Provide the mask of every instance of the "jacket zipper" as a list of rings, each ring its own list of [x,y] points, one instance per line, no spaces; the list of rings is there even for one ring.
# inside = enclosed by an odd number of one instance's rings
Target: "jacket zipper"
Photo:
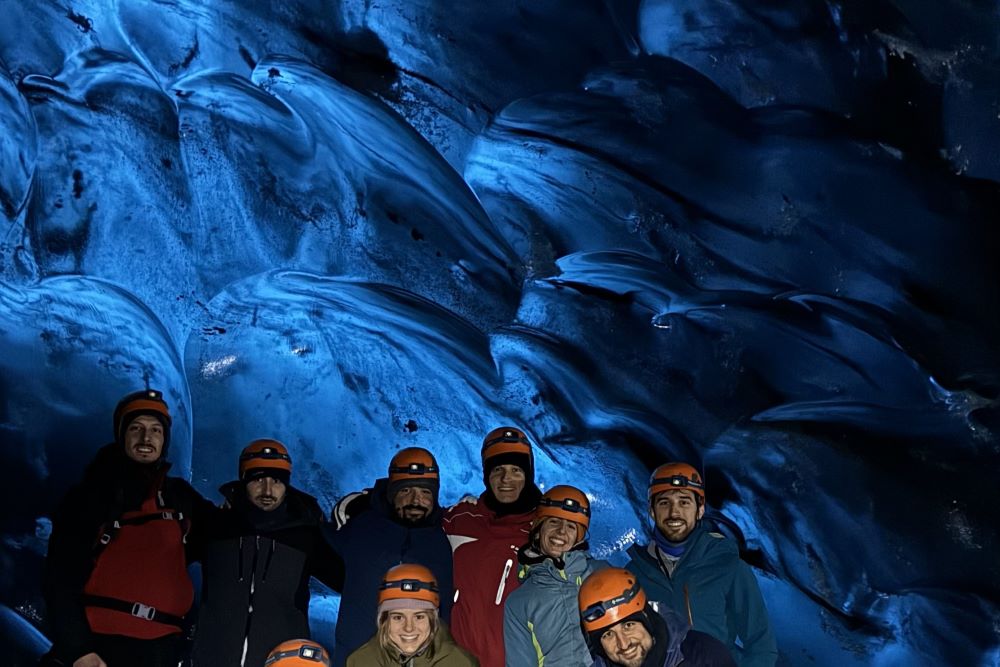
[[[258,556],[260,549],[260,535],[254,536],[254,552],[251,565],[250,580],[250,585],[248,601],[248,609],[244,632],[244,639],[240,663],[240,667],[245,667],[246,660],[248,649],[248,643],[254,609],[254,599]]]
[[[688,616],[689,624],[693,629],[694,626],[693,617],[688,586],[686,582],[683,587],[684,597]]]

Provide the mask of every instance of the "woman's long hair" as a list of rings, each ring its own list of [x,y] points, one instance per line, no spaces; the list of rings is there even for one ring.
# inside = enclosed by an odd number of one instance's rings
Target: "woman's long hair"
[[[378,621],[378,630],[377,634],[380,647],[391,656],[396,657],[403,655],[396,645],[392,643],[389,637],[389,626],[388,619],[390,612],[384,612],[380,614]],[[420,655],[431,645],[438,632],[440,625],[437,609],[421,610],[426,611],[430,616],[430,632],[427,639],[413,655]]]

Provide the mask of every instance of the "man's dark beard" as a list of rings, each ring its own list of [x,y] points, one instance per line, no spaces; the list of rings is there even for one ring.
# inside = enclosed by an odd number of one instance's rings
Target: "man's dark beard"
[[[409,504],[410,505],[405,505],[397,509],[397,514],[398,518],[405,522],[414,523],[418,523],[426,519],[430,513],[430,509],[421,505]],[[406,515],[407,510],[417,510],[421,512],[420,516],[414,518]]]

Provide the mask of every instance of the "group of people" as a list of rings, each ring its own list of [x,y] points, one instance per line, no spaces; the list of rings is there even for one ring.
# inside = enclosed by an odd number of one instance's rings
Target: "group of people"
[[[147,390],[125,396],[113,412],[114,442],[102,448],[54,514],[43,585],[54,645],[41,664],[80,667],[172,667],[186,659],[191,666],[510,667],[775,665],[777,650],[757,582],[732,540],[712,531],[704,520],[705,492],[702,475],[687,463],[670,463],[655,469],[648,487],[650,541],[632,546],[624,570],[592,557],[587,542],[592,513],[587,493],[566,484],[541,492],[536,484],[533,448],[522,430],[507,426],[488,433],[481,447],[485,491],[446,510],[439,505],[440,469],[432,453],[419,447],[400,450],[390,461],[386,477],[340,500],[327,520],[315,499],[292,485],[292,457],[279,440],[256,440],[241,451],[237,479],[220,488],[226,502],[217,508],[181,479],[168,476],[171,414],[160,392]],[[309,636],[308,610],[312,577],[341,594],[332,657]],[[194,588],[187,566],[201,563],[201,598],[193,612]]]

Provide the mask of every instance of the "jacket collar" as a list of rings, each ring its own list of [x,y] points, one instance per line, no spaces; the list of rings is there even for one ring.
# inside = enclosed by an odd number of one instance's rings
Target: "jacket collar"
[[[569,582],[575,583],[577,578],[582,576],[586,571],[591,557],[587,551],[569,551],[564,554],[561,568],[549,557],[543,556],[532,549],[523,547],[519,552],[519,564],[518,577],[520,581],[524,581],[531,577],[539,584],[553,583],[559,585]]]

